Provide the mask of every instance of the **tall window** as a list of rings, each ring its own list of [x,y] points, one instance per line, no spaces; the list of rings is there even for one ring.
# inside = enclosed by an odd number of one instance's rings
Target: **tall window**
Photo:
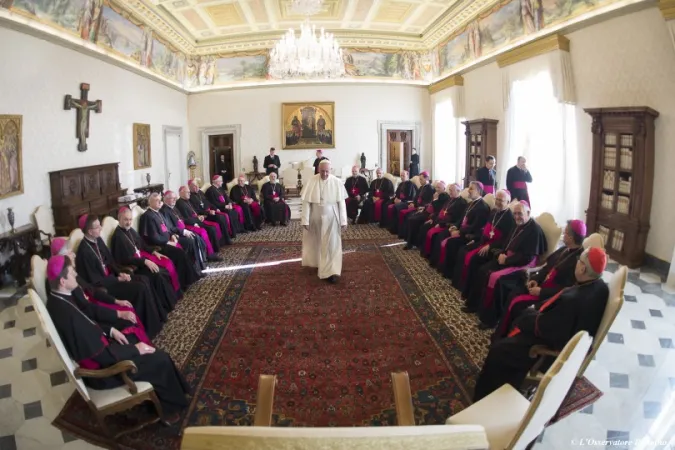
[[[541,71],[512,82],[507,117],[507,146],[506,159],[501,163],[502,180],[506,180],[506,170],[515,164],[518,156],[527,157],[527,166],[533,177],[533,182],[529,184],[529,193],[534,215],[538,215],[544,212],[550,212],[560,225],[567,220],[580,217],[579,174],[574,106],[560,103],[554,94],[552,80],[549,71]]]
[[[457,124],[458,120],[455,116],[451,97],[436,101],[434,109],[434,167],[433,174],[435,180],[443,180],[449,183],[455,181],[457,160]]]

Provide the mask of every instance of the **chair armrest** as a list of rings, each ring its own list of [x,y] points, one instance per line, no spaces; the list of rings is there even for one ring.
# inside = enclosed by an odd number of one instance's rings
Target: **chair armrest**
[[[101,378],[105,378],[116,375],[120,375],[127,386],[131,394],[137,394],[137,388],[135,384],[128,376],[127,371],[133,374],[137,373],[137,368],[134,362],[130,360],[124,360],[104,369],[93,370],[78,368],[73,372],[76,377]]]
[[[136,267],[131,266],[121,265],[120,267],[119,265],[119,270],[124,273],[131,274],[135,273]]]
[[[414,412],[408,374],[406,371],[393,373],[391,375],[394,393],[397,422],[398,426],[415,426]]]
[[[254,426],[271,426],[273,409],[274,393],[276,382],[276,375],[260,375],[259,380],[257,393],[256,408],[254,419]]]
[[[529,353],[530,358],[538,358],[538,359],[529,371],[529,375],[532,377],[536,377],[539,371],[541,366],[545,360],[545,357],[548,356],[557,357],[560,352],[558,351],[552,350],[545,346],[541,345],[535,345],[530,348]]]

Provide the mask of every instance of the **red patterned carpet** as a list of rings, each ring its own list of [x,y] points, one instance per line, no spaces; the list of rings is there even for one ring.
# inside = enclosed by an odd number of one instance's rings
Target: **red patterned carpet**
[[[339,284],[332,285],[316,278],[315,271],[301,267],[299,262],[215,274],[200,282],[201,287],[182,301],[191,304],[173,313],[167,328],[175,327],[177,331],[164,333],[157,343],[174,356],[194,390],[194,396],[181,424],[173,428],[153,426],[122,438],[123,447],[138,449],[178,449],[177,427],[196,425],[251,425],[258,375],[276,373],[278,380],[274,409],[275,426],[359,426],[395,424],[394,403],[390,380],[391,371],[404,370],[409,371],[418,424],[438,424],[470,404],[470,396],[479,365],[476,350],[463,342],[473,341],[482,348],[487,344],[486,336],[477,330],[474,323],[457,315],[453,305],[441,312],[436,301],[429,299],[442,279],[431,281],[416,274],[421,258],[397,247],[382,247],[382,240],[346,240],[343,276]],[[84,403],[76,393],[55,421],[55,426],[99,445],[108,446]],[[299,257],[298,243],[277,243],[233,248],[228,264],[280,261]],[[577,410],[596,400],[602,394],[591,384],[583,379],[572,391],[561,416]],[[118,426],[127,426],[132,417],[119,415],[111,420]],[[184,317],[191,325],[189,329],[179,326]],[[205,320],[196,319],[202,310]],[[416,258],[418,264],[411,264],[410,258]],[[454,317],[454,326],[447,325]]]

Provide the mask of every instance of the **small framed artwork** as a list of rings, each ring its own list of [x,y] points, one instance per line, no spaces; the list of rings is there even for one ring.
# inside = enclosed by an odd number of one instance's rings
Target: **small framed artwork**
[[[137,170],[151,167],[151,143],[150,124],[133,123],[133,148],[134,170]]]
[[[302,102],[300,103],[282,103],[282,149],[312,149],[335,148],[335,102]]]
[[[22,115],[0,115],[0,199],[22,194],[24,189],[22,175]]]

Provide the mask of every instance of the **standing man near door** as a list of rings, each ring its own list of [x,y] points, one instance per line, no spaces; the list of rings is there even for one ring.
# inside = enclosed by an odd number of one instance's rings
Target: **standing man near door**
[[[530,208],[531,206],[527,183],[532,183],[532,177],[526,166],[526,158],[522,156],[518,156],[517,165],[510,168],[507,172],[506,182],[507,188],[510,192],[513,199],[528,201]]]
[[[224,182],[228,182],[232,177],[228,177],[227,165],[225,157],[225,153],[221,151],[216,154],[216,175],[221,176]]]
[[[266,170],[266,174],[269,175],[273,172],[276,173],[278,178],[279,172],[279,168],[281,164],[279,156],[275,154],[275,147],[270,147],[269,155],[265,157],[263,166]]]

